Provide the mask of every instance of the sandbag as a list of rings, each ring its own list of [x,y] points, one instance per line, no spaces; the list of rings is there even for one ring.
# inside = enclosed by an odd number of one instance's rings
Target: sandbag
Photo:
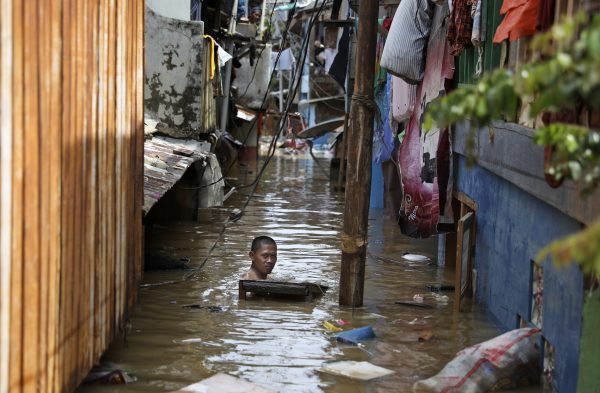
[[[541,374],[540,363],[540,329],[534,328],[523,328],[510,331],[486,342],[464,349],[436,375],[428,379],[416,382],[413,386],[413,393],[476,393],[501,390],[512,389],[522,385],[532,384],[539,380]]]
[[[402,0],[399,5],[394,17],[385,45],[381,59],[381,67],[387,69],[391,74],[401,78],[410,84],[418,84],[424,77],[426,48],[432,26],[434,4],[428,0]]]

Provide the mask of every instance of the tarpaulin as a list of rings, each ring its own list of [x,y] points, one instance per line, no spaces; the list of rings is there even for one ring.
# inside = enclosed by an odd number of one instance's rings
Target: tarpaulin
[[[399,224],[403,233],[413,237],[428,237],[436,232],[437,225],[440,219],[440,212],[444,212],[450,204],[445,202],[451,200],[447,196],[451,189],[450,151],[448,134],[445,130],[433,129],[426,133],[422,128],[423,116],[427,107],[434,99],[443,94],[446,80],[453,77],[453,57],[446,39],[447,27],[443,22],[448,13],[448,6],[437,7],[434,18],[433,29],[428,45],[424,78],[418,88],[415,108],[409,120],[405,137],[399,151],[404,196],[400,212]]]
[[[373,152],[373,162],[379,164],[390,159],[395,147],[394,133],[393,126],[394,126],[393,121],[390,115],[390,107],[392,84],[391,75],[387,75],[387,82],[376,97],[376,102],[379,109],[380,118],[381,122],[376,122],[374,129]]]
[[[507,39],[514,41],[520,38],[534,34],[537,30],[540,0],[504,0],[500,13],[505,15],[503,20],[496,30],[493,41],[495,43],[499,43]]]

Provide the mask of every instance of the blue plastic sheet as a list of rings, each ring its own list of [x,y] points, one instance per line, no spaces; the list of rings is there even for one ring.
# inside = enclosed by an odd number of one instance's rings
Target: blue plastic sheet
[[[374,129],[373,152],[373,161],[379,164],[390,159],[394,150],[395,145],[394,136],[394,132],[392,128],[392,122],[390,116],[390,105],[392,97],[391,89],[392,87],[392,77],[388,73],[385,87],[376,97],[376,101],[379,111],[380,119],[375,118],[376,123]]]

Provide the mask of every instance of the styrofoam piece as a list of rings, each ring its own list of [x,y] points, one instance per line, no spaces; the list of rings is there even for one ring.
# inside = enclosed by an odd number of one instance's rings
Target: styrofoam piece
[[[225,374],[219,373],[201,381],[185,387],[172,393],[252,393],[277,393],[277,391],[266,388],[236,377]]]
[[[322,366],[319,371],[335,375],[339,375],[360,380],[365,381],[389,375],[394,373],[394,371],[381,367],[365,361],[339,361],[341,362],[327,363]]]
[[[425,261],[429,260],[430,258],[426,256],[418,254],[404,254],[406,255],[402,255],[402,258],[406,260],[414,262]]]

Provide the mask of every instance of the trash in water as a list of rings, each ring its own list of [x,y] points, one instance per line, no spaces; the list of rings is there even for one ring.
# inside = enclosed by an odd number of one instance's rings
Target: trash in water
[[[206,309],[210,312],[214,313],[227,311],[227,307],[219,306],[210,306],[198,304],[190,304],[186,305],[183,305],[182,308],[191,309]]]
[[[419,318],[415,318],[411,321],[407,323],[410,325],[415,325],[417,323],[418,319]]]
[[[204,341],[200,338],[191,338],[189,339],[184,339],[179,342],[185,344],[194,343],[198,343]]]
[[[417,303],[423,303],[424,299],[424,296],[420,294],[415,294],[413,297],[413,301],[415,301]]]
[[[418,341],[421,342],[427,341],[431,340],[434,336],[433,332],[427,330],[422,332],[421,332],[418,338]]]
[[[229,213],[229,217],[231,221],[236,221],[240,219],[241,218],[243,214],[242,210],[238,209],[239,208],[235,208]]]
[[[354,345],[358,345],[362,340],[368,339],[376,337],[374,332],[371,326],[367,326],[358,328],[338,333],[336,336],[337,341]]]
[[[432,291],[432,295],[436,302],[443,304],[447,304],[449,301],[450,300],[448,296],[433,292]]]
[[[480,344],[464,349],[436,375],[428,379],[416,382],[413,386],[413,393],[435,393],[443,391],[482,393],[501,386],[502,390],[518,388],[523,382],[530,384],[538,383],[541,370],[540,363],[540,349],[538,344],[540,329],[534,328],[524,328],[511,331]]]
[[[318,370],[325,373],[344,376],[355,379],[365,381],[389,375],[394,373],[394,371],[381,367],[365,361],[339,361],[341,362],[326,363]]]
[[[335,321],[338,326],[345,326],[350,324],[350,323],[342,319],[339,319]]]
[[[431,292],[436,292],[449,291],[451,292],[455,290],[455,286],[453,285],[436,284],[432,284],[430,285],[426,285],[426,287],[425,288]]]
[[[193,393],[271,393],[276,393],[276,391],[261,386],[226,374],[219,373],[209,378],[185,387],[171,393],[182,393],[186,392]]]
[[[89,384],[94,383],[103,384],[126,384],[136,382],[137,378],[121,369],[118,365],[108,362],[94,366],[85,378],[83,382]]]
[[[395,304],[397,304],[405,306],[420,308],[425,308],[429,309],[433,308],[433,306],[428,304],[415,302],[416,301],[396,301]]]
[[[328,330],[334,332],[340,332],[344,330],[340,328],[335,326],[328,321],[324,321],[323,324],[324,327]]]
[[[375,313],[367,313],[369,314],[359,315],[354,317],[354,318],[359,319],[378,319],[380,318],[385,319],[386,317],[382,315]]]
[[[415,254],[407,253],[402,255],[402,258],[409,261],[414,262],[426,261],[430,260],[430,258],[426,256],[418,254]]]

